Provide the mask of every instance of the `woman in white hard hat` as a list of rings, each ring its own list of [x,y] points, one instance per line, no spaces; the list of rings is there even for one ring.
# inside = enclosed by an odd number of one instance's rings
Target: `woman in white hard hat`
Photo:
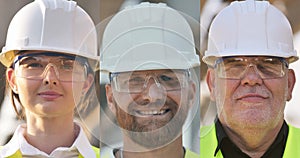
[[[8,30],[6,44],[1,53],[0,58],[1,63],[7,67],[6,74],[7,81],[10,89],[12,104],[19,117],[25,120],[26,124],[19,125],[9,143],[4,146],[0,151],[0,157],[89,157],[87,158],[99,157],[99,150],[91,145],[80,124],[74,121],[74,110],[79,104],[83,104],[94,95],[94,73],[97,69],[97,41],[96,34],[93,30],[95,26],[88,14],[73,1],[59,0],[55,1],[51,0],[37,0],[22,8],[14,17],[11,22]]]

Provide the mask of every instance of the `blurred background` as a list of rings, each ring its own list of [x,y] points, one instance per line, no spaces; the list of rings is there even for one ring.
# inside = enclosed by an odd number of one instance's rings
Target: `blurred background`
[[[201,34],[201,48],[200,54],[203,54],[206,49],[207,43],[207,35],[209,27],[213,19],[220,10],[229,4],[233,0],[201,0],[200,18]],[[299,57],[300,53],[300,13],[299,8],[300,4],[300,0],[269,0],[270,4],[271,3],[283,12],[287,17],[291,24],[293,30],[294,36],[294,45]],[[285,114],[285,118],[287,122],[297,127],[300,127],[300,105],[299,107],[300,97],[297,95],[300,94],[300,60],[290,65],[290,69],[291,68],[295,70],[296,78],[296,82],[293,94],[293,98],[286,104]],[[204,80],[206,74],[205,73],[206,69],[205,64],[202,64],[201,69],[201,109],[200,107],[201,115],[200,113],[201,119],[201,126],[210,124],[213,122],[216,115],[216,110],[213,104],[210,105],[209,97],[209,93],[208,89]]]
[[[199,51],[200,39],[200,29],[199,25],[200,17],[200,0],[184,0],[186,1],[178,0],[113,0],[115,1],[107,0],[100,0],[100,16],[101,22],[98,26],[100,37],[100,46],[101,44],[101,35],[104,30],[106,25],[112,17],[114,15],[119,11],[128,6],[135,5],[144,2],[160,3],[164,3],[180,12],[188,21],[193,30],[195,42]],[[101,111],[100,115],[101,117],[100,122],[100,126],[101,154],[105,155],[106,152],[111,152],[111,148],[118,148],[122,146],[122,139],[121,132],[115,120],[113,115],[110,110],[107,106],[105,95],[105,90],[104,86],[108,81],[108,74],[101,73],[100,92],[100,99]],[[191,122],[187,129],[184,129],[183,133],[184,133],[183,139],[184,146],[191,150],[195,152],[199,152],[199,140],[197,139],[199,135],[199,124],[200,120],[199,101],[195,104],[196,110],[195,115],[188,118],[187,122]],[[199,76],[200,69],[199,68],[195,68],[196,75]]]
[[[100,81],[100,86],[98,85],[97,91],[99,94],[98,99],[100,99],[83,114],[81,112],[78,118],[85,126],[87,134],[88,134],[93,145],[98,146],[102,143],[101,151],[105,150],[106,144],[101,142],[99,134],[106,137],[112,141],[108,143],[116,144],[120,144],[121,135],[113,127],[109,122],[114,121],[108,118],[106,110],[107,105],[106,104],[104,85],[108,82],[105,79]],[[120,10],[128,6],[138,4],[146,1],[138,0],[88,0],[90,1],[82,0],[74,0],[84,9],[85,9],[92,18],[97,27],[100,36],[110,18]],[[22,121],[18,120],[14,112],[8,97],[5,93],[5,69],[0,63],[0,100],[1,104],[0,109],[0,125],[5,128],[0,128],[0,145],[5,144],[10,138],[18,124],[22,123]],[[180,0],[150,0],[149,2],[157,3],[162,2],[175,9],[181,12],[191,20],[188,22],[193,23],[194,37],[199,50],[200,41],[200,31],[199,27],[200,15],[200,0],[188,0],[184,1]],[[33,1],[34,0],[0,0],[0,49],[4,46],[6,38],[6,31],[11,20],[17,11],[25,5]],[[196,105],[197,109],[196,114],[193,118],[189,118],[192,123],[189,129],[185,131],[184,138],[184,145],[197,153],[199,150],[199,142],[196,141],[199,134],[199,123],[200,119],[199,102]],[[197,76],[199,76],[199,68],[196,68]],[[101,36],[99,40],[99,45],[101,45]],[[98,103],[100,100],[101,110]],[[98,77],[97,73],[95,77]]]
[[[8,95],[5,94],[5,69],[1,63],[0,65],[0,110],[0,145],[4,144],[9,140],[15,129],[18,124],[23,122],[17,118],[9,99]],[[99,124],[100,116],[99,112],[100,110],[99,103],[98,99],[94,99],[88,107],[84,109],[85,111],[78,112],[80,115],[76,114],[78,121],[81,121],[84,128],[89,137],[92,144],[99,147],[99,135],[100,131]],[[13,17],[17,11],[25,5],[33,1],[34,0],[0,0],[0,46],[1,50],[4,45],[5,45],[6,35],[7,30],[10,22]],[[75,0],[92,18],[95,24],[100,22],[100,0],[88,0],[90,1],[82,0]]]
[[[150,0],[150,2],[164,2],[175,9],[185,13],[197,21],[201,23],[200,28],[193,28],[195,31],[195,41],[199,44],[197,47],[200,55],[202,55],[206,49],[208,29],[213,18],[220,10],[231,2],[231,0]],[[118,11],[127,6],[140,3],[143,0],[76,0],[76,2],[90,14],[96,25],[102,26],[99,31],[105,28],[105,22]],[[196,125],[186,132],[184,144],[197,152],[199,149],[199,144],[195,136],[199,135],[199,122],[201,117],[201,123],[204,124],[212,121],[216,115],[214,105],[209,106],[209,93],[206,84],[204,80],[205,76],[206,66],[202,62],[200,70],[201,91],[200,99],[201,115],[197,115],[194,119]],[[0,145],[5,144],[15,129],[16,125],[20,123],[17,119],[8,98],[5,94],[5,69],[0,63],[0,102],[2,102],[0,109],[0,138]],[[110,126],[106,124],[108,119],[105,113],[99,116],[100,108],[97,103],[90,110],[89,114],[82,117],[87,127],[87,131],[90,135],[90,140],[94,145],[99,146],[99,133],[105,134],[109,131],[113,143],[118,143],[117,141],[120,137],[119,133],[114,133]],[[299,56],[300,46],[300,13],[299,8],[300,4],[300,0],[271,0],[269,1],[282,11],[288,18],[292,26],[295,40],[294,39],[295,48],[298,52]],[[22,7],[33,0],[0,0],[0,47],[1,49],[4,45],[6,37],[6,32],[10,21],[16,12]],[[295,71],[297,79],[292,100],[287,103],[285,115],[287,121],[295,126],[300,127],[300,106],[298,106],[300,99],[296,94],[300,94],[300,61],[290,65]],[[101,112],[105,112],[106,107],[105,92],[103,88],[107,80],[102,80],[99,87]],[[99,120],[101,120],[101,127],[106,127],[100,129]],[[201,42],[201,47],[199,46]]]

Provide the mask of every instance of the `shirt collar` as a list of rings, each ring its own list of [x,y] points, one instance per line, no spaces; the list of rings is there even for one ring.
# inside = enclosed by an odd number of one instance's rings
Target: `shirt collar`
[[[92,158],[96,158],[96,155],[89,141],[82,128],[79,124],[74,124],[76,125],[80,128],[79,133],[76,139],[71,147],[72,149],[72,147],[77,148],[77,149],[82,156],[85,157]]]
[[[216,132],[218,144],[215,151],[214,155],[215,157],[219,150],[221,150],[222,144],[222,143],[225,139],[229,139],[229,138],[224,129],[219,119],[217,117],[216,120],[216,124],[215,122]],[[288,126],[286,122],[284,121],[282,126],[276,138],[264,155],[269,153],[278,143],[283,142],[286,144],[286,142],[288,135]]]
[[[0,157],[6,157],[10,156],[14,154],[20,149],[21,153],[26,153],[26,155],[34,155],[38,154],[46,156],[48,155],[28,143],[24,137],[24,132],[26,128],[26,124],[22,124],[17,127],[11,140],[4,146],[0,152]],[[74,124],[79,128],[79,132],[78,135],[73,144],[70,148],[58,148],[54,150],[60,149],[58,150],[67,150],[71,151],[78,150],[79,153],[84,157],[95,158],[96,156],[95,152],[93,151],[92,147],[81,126],[77,123]]]
[[[217,153],[221,148],[222,141],[226,138],[228,138],[228,136],[225,132],[221,124],[219,119],[218,118],[215,124],[216,128],[216,131],[218,144],[214,154],[215,157]]]
[[[11,139],[2,149],[0,152],[0,157],[7,157],[12,155],[17,152],[20,148],[19,140],[18,136],[19,134],[17,133],[20,133],[20,129],[22,125],[19,125],[15,131],[12,138]]]

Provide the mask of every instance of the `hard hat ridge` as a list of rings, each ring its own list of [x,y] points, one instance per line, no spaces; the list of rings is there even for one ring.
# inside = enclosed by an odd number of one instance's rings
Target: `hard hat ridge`
[[[258,3],[254,0],[246,0],[245,3],[240,3],[236,1],[231,3],[233,4],[230,5],[236,5],[237,9],[241,9],[241,13],[264,13],[265,11],[269,6],[270,5],[269,2],[265,1],[260,1],[262,2]],[[237,6],[240,5],[239,7]],[[235,4],[236,3],[238,4]]]
[[[53,0],[34,0],[37,1],[40,3],[41,8],[44,8],[41,10],[45,10],[45,8],[52,9],[54,10],[59,8],[64,10],[65,11],[73,11],[76,9],[77,3],[75,1],[71,1],[67,2],[69,1]]]
[[[293,44],[293,34],[289,22],[282,12],[281,12],[267,1],[260,1],[249,0],[245,1],[239,1],[233,2],[219,13],[212,22],[209,32],[208,43],[208,48],[202,60],[209,65],[213,65],[217,58],[227,56],[276,56],[286,58],[289,63],[296,61],[298,57]]]
[[[100,63],[101,70],[105,70],[111,72],[115,72],[139,70],[162,69],[187,69],[199,65],[199,58],[195,51],[195,47],[192,30],[183,16],[173,9],[162,3],[142,3],[135,6],[127,7],[113,17],[106,27],[103,36],[102,45],[100,55]]]
[[[92,67],[96,67],[98,58],[97,47],[97,35],[95,26],[91,18],[75,1],[59,0],[36,0],[33,2],[28,4],[18,11],[11,21],[8,29],[6,43],[0,55],[0,60],[4,65],[8,67],[11,65],[16,53],[22,50],[38,50],[58,52],[81,56],[90,59],[89,61],[93,61],[91,64]]]

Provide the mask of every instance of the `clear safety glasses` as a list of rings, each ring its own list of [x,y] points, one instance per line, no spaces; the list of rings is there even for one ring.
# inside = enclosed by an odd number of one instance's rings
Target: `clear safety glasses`
[[[56,75],[60,81],[84,81],[86,77],[87,73],[88,64],[87,59],[70,55],[60,53],[50,52],[42,52],[40,53],[24,54],[16,57],[14,61],[13,66],[16,72],[16,76],[29,79],[34,79],[39,80],[44,78],[47,73],[52,67]]]
[[[216,62],[215,66],[214,66],[217,71],[218,77],[228,79],[241,79],[250,68],[253,67],[257,74],[259,74],[262,79],[271,79],[283,77],[285,75],[285,71],[288,67],[288,62],[284,59],[285,58],[264,56],[265,57],[229,57],[219,58]]]
[[[188,70],[165,70],[167,71],[159,72],[160,73],[154,72],[150,72],[146,73],[143,71],[125,72],[115,73],[111,73],[110,75],[110,79],[115,88],[118,92],[135,93],[141,93],[147,86],[151,78],[153,79],[157,87],[162,88],[163,88],[167,91],[174,91],[181,90],[182,88],[187,86],[189,79],[190,74]]]

